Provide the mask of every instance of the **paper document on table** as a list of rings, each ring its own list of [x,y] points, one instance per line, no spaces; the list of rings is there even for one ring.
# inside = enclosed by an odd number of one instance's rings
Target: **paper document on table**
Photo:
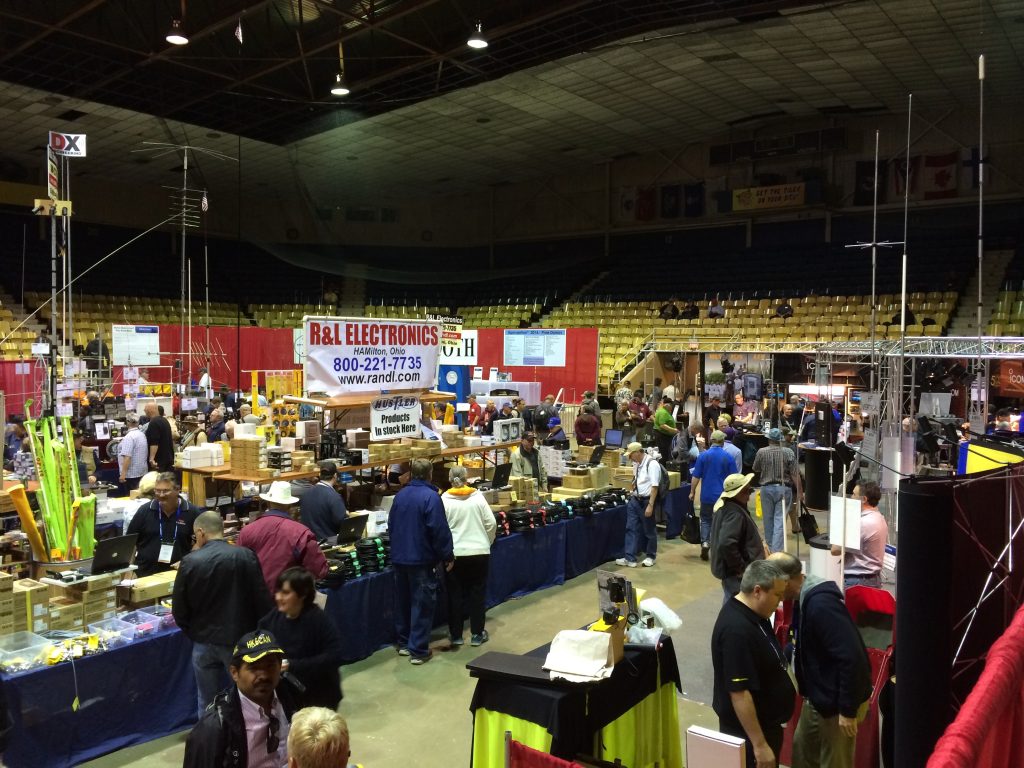
[[[551,679],[563,679],[573,682],[592,682],[609,677],[612,673],[613,665],[610,642],[612,636],[606,632],[593,632],[585,630],[563,630],[558,633],[553,640],[543,667],[550,672]]]

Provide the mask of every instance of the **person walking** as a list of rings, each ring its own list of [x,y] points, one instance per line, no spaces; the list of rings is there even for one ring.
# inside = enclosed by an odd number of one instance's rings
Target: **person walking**
[[[752,470],[759,477],[761,502],[764,526],[765,540],[773,553],[785,550],[785,532],[789,495],[787,486],[791,483],[796,490],[797,501],[802,498],[802,490],[799,468],[793,451],[781,445],[783,438],[781,430],[777,428],[771,428],[767,436],[769,444],[756,452]]]
[[[452,486],[441,498],[452,536],[455,565],[445,574],[448,597],[449,634],[453,646],[462,646],[466,611],[470,614],[471,646],[478,646],[488,641],[489,636],[485,627],[486,603],[486,589],[491,547],[495,538],[497,526],[494,515],[482,494],[476,489],[466,485],[467,469],[459,464],[450,470],[449,479]]]
[[[721,495],[726,477],[735,472],[735,464],[730,456],[724,451],[725,435],[721,430],[715,430],[711,435],[711,448],[699,454],[690,471],[691,477],[690,500],[695,502],[695,506],[699,506],[701,537],[701,560],[709,560],[710,538],[714,507]]]
[[[740,581],[747,566],[753,561],[766,558],[769,553],[747,508],[747,504],[752,492],[750,485],[753,475],[731,474],[725,480],[720,499],[713,507],[714,516],[710,539],[710,563],[712,574],[722,582],[725,603],[740,591]]]
[[[647,454],[640,443],[634,442],[627,445],[627,454],[634,467],[634,477],[632,491],[626,507],[626,524],[624,556],[616,560],[617,565],[629,567],[637,567],[636,553],[642,550],[646,555],[641,564],[646,567],[654,567],[657,555],[657,533],[654,513],[661,480],[662,466]]]

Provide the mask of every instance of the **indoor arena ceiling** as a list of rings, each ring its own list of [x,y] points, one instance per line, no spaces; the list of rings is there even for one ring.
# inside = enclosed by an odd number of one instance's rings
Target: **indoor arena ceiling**
[[[1019,0],[858,0],[847,2],[708,0],[236,0],[4,0],[0,5],[0,179],[37,181],[48,129],[88,134],[89,157],[74,162],[74,172],[141,184],[174,184],[179,163],[137,152],[143,141],[185,142],[241,158],[245,184],[283,185],[300,177],[321,202],[456,192],[559,173],[629,154],[682,147],[689,142],[791,119],[902,113],[910,91],[923,115],[977,109],[977,54],[987,56],[986,108],[1019,110],[1024,94],[1024,7]],[[235,163],[199,156],[197,173],[211,190],[233,191],[238,177]],[[181,11],[188,45],[172,46],[163,37]],[[479,20],[489,47],[474,51],[465,42]],[[329,90],[341,71],[351,94],[333,97]]]

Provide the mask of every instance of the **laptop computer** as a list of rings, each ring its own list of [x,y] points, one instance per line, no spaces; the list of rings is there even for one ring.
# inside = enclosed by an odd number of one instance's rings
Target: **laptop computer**
[[[489,486],[492,489],[502,488],[508,485],[512,467],[511,463],[508,462],[498,465],[495,469],[493,477],[483,485]]]
[[[342,545],[354,543],[363,537],[369,515],[364,513],[349,516],[341,523],[337,537],[337,544]]]
[[[136,550],[137,534],[131,534],[98,541],[95,548],[92,564],[78,570],[87,575],[99,575],[127,568],[133,560]]]
[[[622,446],[623,434],[622,430],[606,429],[604,444],[611,448],[619,448]]]
[[[597,445],[591,453],[590,459],[588,463],[592,466],[600,466],[605,449],[605,445]]]

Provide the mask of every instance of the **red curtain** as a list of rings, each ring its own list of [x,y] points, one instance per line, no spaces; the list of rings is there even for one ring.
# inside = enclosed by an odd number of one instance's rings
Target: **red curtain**
[[[983,672],[956,717],[943,734],[927,764],[927,768],[959,768],[966,765],[975,768],[1012,768],[1020,765],[1024,749],[1024,608],[1020,608],[1005,632],[992,646],[987,656]]]
[[[508,371],[514,381],[536,381],[542,384],[541,397],[557,394],[558,390],[564,388],[562,401],[570,403],[579,402],[584,391],[596,389],[599,333],[597,328],[566,328],[566,354],[564,367],[510,367],[504,365],[504,329],[479,329],[478,334],[478,366],[482,367],[485,373],[492,367],[496,367],[501,371]]]
[[[4,412],[1,417],[5,419],[11,414],[24,415],[24,407],[26,399],[33,399],[32,416],[38,416],[41,410],[42,394],[47,386],[44,367],[37,365],[33,358],[24,362],[18,361],[0,361],[0,390],[4,395]]]

